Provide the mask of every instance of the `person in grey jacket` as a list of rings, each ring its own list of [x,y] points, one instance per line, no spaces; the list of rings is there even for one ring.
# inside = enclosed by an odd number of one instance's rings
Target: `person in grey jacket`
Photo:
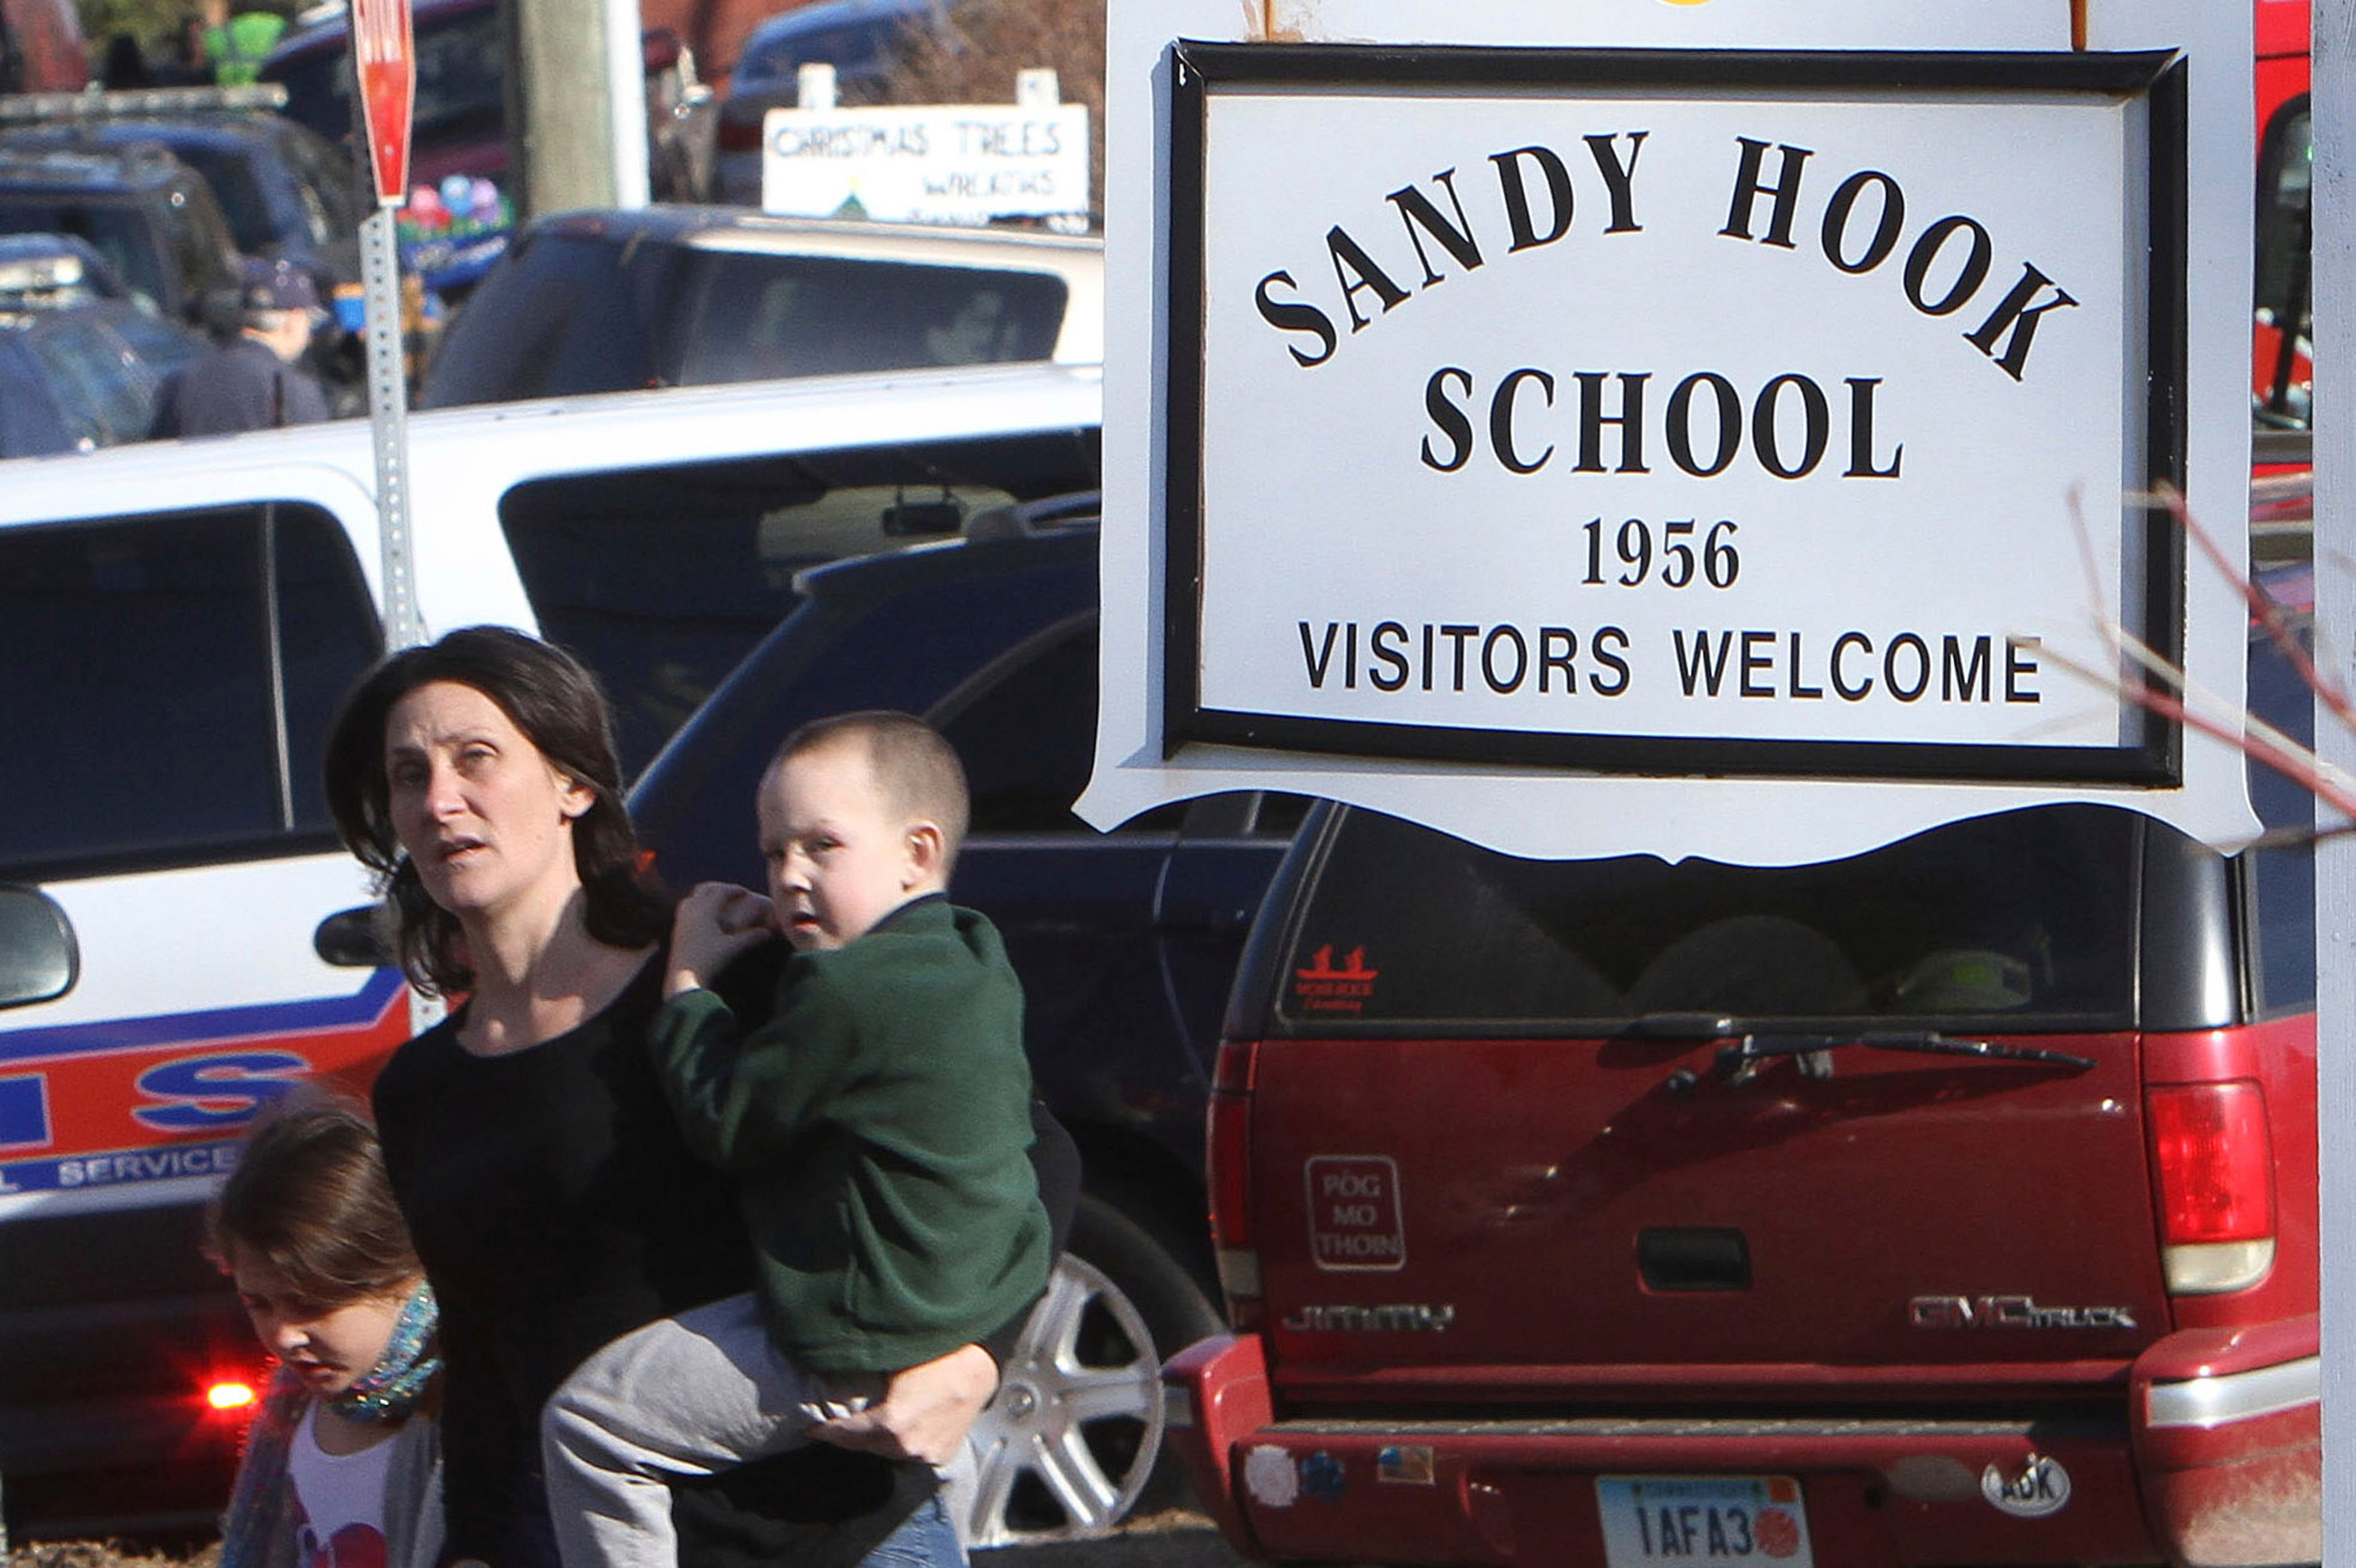
[[[436,1568],[442,1547],[437,1308],[392,1194],[373,1127],[357,1109],[321,1098],[282,1107],[251,1133],[211,1213],[210,1251],[234,1280],[257,1335],[279,1362],[251,1427],[223,1528],[222,1568]]]

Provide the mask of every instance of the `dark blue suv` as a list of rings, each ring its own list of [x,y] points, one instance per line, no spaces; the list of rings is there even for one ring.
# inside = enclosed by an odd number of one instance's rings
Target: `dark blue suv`
[[[203,176],[220,208],[237,249],[244,254],[293,261],[311,274],[323,303],[331,298],[337,283],[359,282],[358,229],[369,208],[369,195],[348,155],[296,121],[260,111],[207,111],[180,113],[128,114],[13,128],[5,138],[10,149],[115,153],[150,144],[160,144]]]
[[[1155,1474],[1163,1426],[1159,1360],[1221,1324],[1205,1216],[1203,1125],[1218,1020],[1249,921],[1306,807],[1297,797],[1233,794],[1166,806],[1100,835],[1070,812],[1092,766],[1098,685],[1097,538],[1092,499],[976,517],[961,539],[817,568],[801,576],[802,605],[751,654],[652,763],[633,795],[633,812],[666,880],[681,888],[709,878],[762,886],[752,808],[756,781],[780,739],[803,720],[879,706],[924,715],[952,741],[968,770],[975,810],[951,893],[995,921],[1026,989],[1026,1039],[1037,1086],[1082,1147],[1087,1179],[1071,1249],[977,1437],[983,1478],[970,1534],[977,1546],[1097,1531],[1176,1481]]]

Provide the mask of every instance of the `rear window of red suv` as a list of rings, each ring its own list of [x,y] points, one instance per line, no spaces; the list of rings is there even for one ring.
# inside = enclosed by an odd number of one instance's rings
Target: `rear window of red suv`
[[[1280,982],[1279,1017],[1290,1032],[1496,1032],[1497,1026],[1577,1024],[1582,1032],[1620,1033],[1642,1019],[1697,1014],[1760,1021],[1967,1027],[1988,1032],[2129,1028],[2134,1009],[2138,825],[2128,812],[2093,806],[2051,806],[1954,823],[1850,860],[1766,869],[1640,857],[1567,861],[1527,861],[1491,852],[1406,822],[1363,811],[1344,814],[1325,850]]]

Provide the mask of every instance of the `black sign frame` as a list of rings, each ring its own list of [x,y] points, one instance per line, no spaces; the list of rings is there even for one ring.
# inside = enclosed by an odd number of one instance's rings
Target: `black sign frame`
[[[2188,64],[2178,50],[2112,53],[1758,51],[1179,42],[1165,50],[1168,153],[1160,178],[1167,239],[1164,310],[1162,757],[1202,743],[1397,760],[1547,768],[1629,775],[1719,775],[2181,787],[2183,736],[2180,721],[2146,706],[2119,746],[1751,739],[1526,731],[1315,718],[1205,707],[1201,693],[1207,114],[1217,92],[1237,88],[1407,90],[1445,85],[1524,90],[1587,87],[1788,91],[1863,88],[1901,91],[2102,92],[2147,102],[2144,252],[2147,385],[2128,391],[2128,419],[2142,421],[2147,492],[2184,491],[2188,379]],[[2126,630],[2173,668],[2183,661],[2187,556],[2181,528],[2166,506],[2131,501],[2119,527],[2143,530],[2141,615]],[[2154,678],[2161,696],[2180,694]]]

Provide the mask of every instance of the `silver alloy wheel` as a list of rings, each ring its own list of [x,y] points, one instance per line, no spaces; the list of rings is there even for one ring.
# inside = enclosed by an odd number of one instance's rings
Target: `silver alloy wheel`
[[[1103,1272],[1068,1252],[1056,1262],[1046,1294],[1035,1308],[1002,1375],[1000,1393],[968,1437],[972,1489],[959,1486],[967,1545],[977,1548],[1098,1535],[1109,1531],[1132,1508],[1153,1469],[1163,1435],[1163,1392],[1152,1339],[1134,1304]]]

